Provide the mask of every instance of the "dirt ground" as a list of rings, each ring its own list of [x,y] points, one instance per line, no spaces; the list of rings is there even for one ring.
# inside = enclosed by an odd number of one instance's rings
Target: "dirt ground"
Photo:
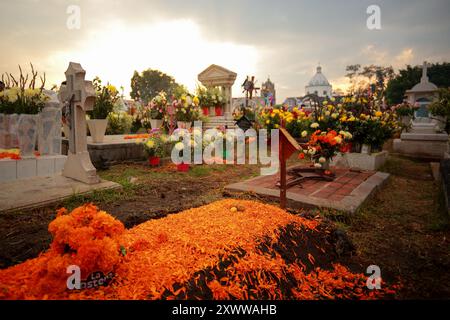
[[[426,299],[430,298],[443,299],[450,299],[450,235],[449,220],[441,202],[439,184],[433,181],[429,163],[393,156],[382,170],[391,173],[391,177],[387,184],[353,216],[326,210],[319,210],[320,214],[333,222],[342,232],[345,245],[347,236],[356,248],[356,252],[347,262],[362,273],[368,265],[380,265],[383,279],[391,283],[401,281],[403,288],[399,292],[396,298],[407,299]],[[61,203],[43,208],[9,213],[0,213],[0,268],[4,268],[24,261],[37,255],[48,248],[51,238],[47,230],[48,224],[55,216],[55,210],[63,206],[69,209],[76,207],[85,202],[93,202],[101,208],[119,219],[129,228],[150,219],[159,218],[192,207],[196,207],[231,195],[223,191],[224,186],[259,174],[259,168],[254,166],[195,166],[187,173],[178,173],[172,165],[156,169],[140,164],[121,164],[99,173],[103,178],[115,181],[123,185],[123,189],[96,193],[89,196],[75,196]],[[318,211],[293,212],[314,218]],[[238,197],[252,199],[253,195],[245,194]]]

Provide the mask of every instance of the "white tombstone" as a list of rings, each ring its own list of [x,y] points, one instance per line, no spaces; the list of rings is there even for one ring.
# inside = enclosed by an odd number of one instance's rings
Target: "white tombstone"
[[[66,85],[61,87],[58,95],[60,100],[68,106],[70,112],[66,113],[69,119],[69,130],[70,128],[68,157],[63,170],[63,175],[70,178],[89,184],[99,183],[100,180],[96,173],[96,170],[91,161],[87,147],[86,111],[92,110],[95,102],[95,90],[91,81],[85,81],[85,71],[79,63],[71,62],[66,72]]]

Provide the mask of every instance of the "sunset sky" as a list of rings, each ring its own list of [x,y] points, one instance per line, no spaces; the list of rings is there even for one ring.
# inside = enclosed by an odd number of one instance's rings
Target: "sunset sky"
[[[369,0],[272,1],[266,0],[250,1],[220,1],[204,0],[192,1],[170,0],[159,1],[79,0],[25,0],[11,1],[1,0],[0,23],[2,38],[0,45],[0,72],[17,73],[17,65],[32,62],[38,70],[47,72],[48,85],[62,82],[69,61],[80,62],[87,71],[87,78],[91,79],[97,75],[117,86],[124,86],[127,95],[133,71],[151,68],[158,69],[174,76],[178,82],[194,90],[198,73],[214,62],[239,74],[233,91],[235,96],[241,95],[240,85],[246,75],[255,75],[260,84],[269,76],[276,85],[278,102],[282,102],[286,96],[303,96],[305,85],[314,74],[316,66],[320,62],[324,73],[335,88],[346,89],[345,66],[354,63],[391,65],[397,68],[410,64],[420,64],[425,60],[432,62],[450,61],[450,0],[393,0],[389,1]],[[381,30],[369,30],[366,25],[368,6],[374,4],[381,8]],[[81,10],[81,29],[67,29],[66,23],[69,16],[66,12],[69,5],[78,5]]]

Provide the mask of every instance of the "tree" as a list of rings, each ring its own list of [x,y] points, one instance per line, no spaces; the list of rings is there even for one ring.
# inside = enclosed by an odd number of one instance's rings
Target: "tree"
[[[422,74],[422,66],[415,66],[407,65],[406,69],[401,69],[397,75],[388,82],[386,90],[387,104],[399,104],[404,100],[405,91],[410,89],[420,81]],[[450,63],[445,62],[441,64],[433,64],[428,69],[428,74],[430,81],[440,87],[450,87]]]
[[[355,78],[358,74],[359,70],[360,70],[361,66],[360,64],[356,64],[354,65],[350,65],[346,67],[346,71],[347,71],[346,77],[348,77],[351,84],[351,93],[352,95],[355,89]]]
[[[385,67],[383,66],[373,65],[363,66],[361,71],[361,64],[356,64],[354,65],[350,65],[346,67],[347,74],[345,76],[349,78],[351,85],[351,95],[356,93],[361,94],[365,92],[370,88],[371,90],[376,96],[379,101],[384,97],[385,89],[389,80],[393,78],[394,72],[392,66]],[[358,78],[363,80],[357,83]]]
[[[135,70],[131,82],[131,91],[130,96],[135,100],[141,101],[145,104],[147,103],[160,92],[163,91],[169,96],[181,90],[179,84],[175,82],[174,78],[158,70],[148,69],[140,73]]]

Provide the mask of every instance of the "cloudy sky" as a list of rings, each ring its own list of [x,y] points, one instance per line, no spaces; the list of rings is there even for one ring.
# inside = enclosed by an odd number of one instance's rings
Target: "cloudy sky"
[[[116,0],[1,0],[0,25],[2,36],[0,44],[0,71],[16,74],[18,64],[26,66],[31,60],[38,70],[46,72],[49,84],[59,83],[64,80],[64,73],[69,61],[80,62],[87,71],[87,79],[97,75],[117,86],[124,86],[127,94],[133,70],[158,69],[174,76],[178,82],[193,90],[196,84],[197,74],[214,62],[238,73],[234,91],[235,96],[241,95],[240,85],[246,75],[255,75],[260,83],[269,76],[276,85],[278,102],[286,97],[304,95],[304,87],[315,72],[316,65],[320,62],[324,73],[335,88],[346,89],[345,66],[354,63],[391,65],[399,69],[407,64],[420,64],[425,60],[432,62],[450,61],[450,1],[446,0],[318,0],[314,1],[290,0],[273,1],[269,0],[130,0],[126,1]],[[369,16],[366,11],[370,5],[378,5],[381,10],[381,30],[368,30],[366,22]],[[80,8],[80,28],[71,29],[66,26],[74,16],[67,9],[74,5]]]

